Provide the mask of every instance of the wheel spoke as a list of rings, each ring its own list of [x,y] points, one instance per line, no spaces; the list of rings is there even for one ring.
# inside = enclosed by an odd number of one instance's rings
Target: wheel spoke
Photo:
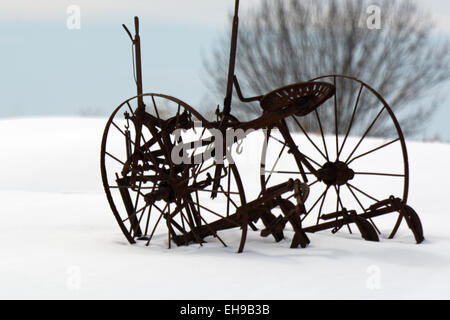
[[[381,115],[386,108],[385,104],[383,107],[372,122],[361,138],[358,143],[349,156],[345,162],[345,163],[349,163],[348,162],[359,147],[365,138]]]
[[[146,221],[144,236],[146,236],[148,233],[149,225],[151,216],[151,212],[152,206],[149,206],[149,208]]]
[[[363,175],[378,176],[395,177],[400,177],[402,178],[406,176],[403,174],[385,173],[367,172],[355,172],[355,175]]]
[[[173,231],[170,224],[171,220],[171,214],[170,203],[168,203],[168,214],[166,216],[166,225],[168,229],[168,249],[171,249],[171,234]]]
[[[230,192],[231,184],[231,174],[228,174],[227,181],[227,187],[228,193]],[[230,202],[231,198],[230,195],[227,199],[227,217],[229,217],[230,213]]]
[[[166,206],[164,209],[161,213],[155,225],[147,242],[146,245],[147,246],[149,245],[152,239],[157,227],[158,226],[160,221],[164,214],[164,211],[167,209],[168,205],[167,203]]]
[[[186,203],[186,199],[183,199],[184,206],[188,216],[188,218],[184,217],[186,221],[190,227],[191,232],[196,240],[200,245],[201,246],[203,246],[202,242],[202,238],[197,234],[195,224],[201,225],[201,216],[199,212],[200,211],[196,211],[195,205],[190,197],[187,198],[188,201]],[[195,222],[194,221],[193,214],[191,213],[195,213],[196,221],[197,221],[198,217],[200,217],[200,222]]]
[[[329,156],[328,149],[326,144],[325,137],[322,125],[319,114],[316,108],[315,112],[316,118],[318,122],[321,135],[323,144],[324,146],[326,156],[326,160],[329,162],[330,161]]]
[[[132,108],[129,102],[127,101],[126,103],[130,112],[131,112],[134,117],[135,115],[135,113]]]
[[[198,203],[197,205],[201,208],[211,213],[216,216],[226,220],[235,225],[239,227],[241,226],[237,223],[228,218],[223,216],[212,210],[206,207],[201,205]],[[191,202],[193,201],[189,200],[187,201],[191,201]]]
[[[314,142],[307,133],[295,117],[292,116],[292,117],[303,133],[309,141],[314,147],[322,156],[325,160],[328,160],[327,157]]]
[[[354,198],[358,203],[361,208],[364,212],[365,213],[367,213],[367,211],[362,204],[360,200],[356,195],[352,189],[347,185],[346,185],[349,191],[350,191]],[[371,223],[379,235],[380,234],[382,233],[380,231],[374,222],[370,217],[369,219],[370,223]]]
[[[133,186],[114,186],[108,185],[108,188],[115,189],[131,189],[135,187]],[[141,190],[146,190],[153,189],[153,187],[141,187]],[[142,196],[142,193],[141,194]]]
[[[341,200],[340,194],[341,190],[341,186],[336,187],[335,185],[334,188],[337,196],[336,205],[336,212],[339,212],[339,204],[343,212],[344,208],[343,204]],[[348,222],[346,225],[350,234],[352,234],[352,231],[350,226]],[[336,222],[338,219],[338,217],[336,217]]]
[[[125,165],[125,163],[120,160],[108,152],[105,151],[106,156],[107,155],[111,158],[123,165]]]
[[[274,173],[281,174],[298,175],[302,175],[301,174],[300,172],[290,171],[282,171],[276,170],[278,171],[265,171],[265,173],[270,173],[270,174]],[[308,175],[313,175],[313,173],[307,172],[304,173]]]
[[[156,104],[155,100],[153,95],[151,96],[155,112],[158,119],[161,120]]]
[[[275,162],[272,168],[271,172],[273,172],[274,172],[275,168],[277,165],[281,157],[281,156],[286,148],[286,145],[284,145],[278,156],[278,157]],[[268,176],[268,177],[265,182],[265,185],[267,185],[269,181],[272,176],[272,173]]]
[[[328,190],[328,188],[326,188],[324,192],[322,194],[316,201],[313,205],[305,215],[305,217],[301,220],[303,221],[305,220],[307,216],[308,216],[321,200],[324,197]]]
[[[308,183],[308,187],[310,187],[318,183],[320,181],[318,180],[317,180],[313,182],[309,184]]]
[[[307,155],[303,154],[304,157],[309,161],[313,163],[318,167],[320,168],[321,166],[320,164],[309,157]]]
[[[368,198],[376,202],[379,202],[379,200],[374,197],[363,191],[357,187],[349,183],[346,184],[351,188],[352,188],[360,193],[364,195]]]
[[[221,242],[224,247],[227,247],[227,245],[221,238],[217,233],[217,231],[213,230],[207,221],[200,215],[199,216],[200,218],[213,235],[215,237]],[[193,205],[195,205],[192,200],[187,200]]]
[[[237,210],[239,206],[232,200],[231,195],[232,194],[236,194],[240,195],[241,194],[237,192],[227,193],[225,191],[221,185],[219,185],[219,189],[220,188],[222,193],[226,195],[227,199],[227,203],[229,201]]]
[[[198,188],[189,188],[189,190],[194,191],[204,192],[208,192],[210,193],[214,191],[215,190],[210,190]],[[215,191],[222,194],[233,194],[238,195],[241,193],[232,191],[229,192],[222,189],[221,191]]]
[[[132,218],[136,217],[139,213],[143,212],[148,206],[149,208],[149,205],[147,204],[145,205],[134,213],[128,216],[126,217],[128,218],[123,219],[122,222],[124,222],[128,221]]]
[[[355,105],[353,109],[353,110],[350,122],[344,139],[338,154],[338,159],[341,154],[344,148],[346,142],[348,138],[352,128],[355,117],[358,107],[359,103],[363,88],[364,88],[363,84],[361,82],[361,84],[357,97]]]
[[[393,144],[394,143],[400,141],[400,138],[395,139],[381,146],[364,153],[353,158],[346,164],[349,165],[356,160],[373,153],[386,147]]]
[[[330,187],[331,186],[327,186],[327,187],[320,206],[316,224],[317,226],[320,222],[321,216],[322,218],[322,212],[323,208],[326,198],[328,191]]]
[[[336,150],[337,160],[339,160],[339,135],[338,114],[337,97],[337,93],[335,93],[334,96],[334,104],[335,122],[335,127],[336,145]],[[334,85],[336,88],[336,76],[333,77],[334,81]]]
[[[269,135],[269,137],[278,142],[282,145],[285,146],[287,146],[287,143],[283,141],[282,141],[279,139],[271,135]]]

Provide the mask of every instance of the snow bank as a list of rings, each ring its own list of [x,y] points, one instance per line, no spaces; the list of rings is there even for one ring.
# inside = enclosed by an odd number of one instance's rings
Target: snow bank
[[[450,298],[450,245],[448,204],[450,172],[447,167],[450,156],[450,144],[408,142],[411,166],[410,203],[421,216],[427,241],[421,245],[415,245],[411,234],[405,225],[395,240],[382,239],[380,243],[365,242],[357,235],[321,233],[310,236],[312,243],[308,249],[289,250],[289,239],[278,244],[251,233],[244,254],[238,256],[233,248],[224,248],[214,241],[201,247],[195,245],[170,250],[162,246],[132,246],[127,243],[115,223],[102,190],[99,168],[100,145],[105,119],[62,118],[4,120],[0,120],[0,200],[2,204],[0,231],[0,298],[101,298],[286,299],[332,298],[381,299]],[[258,173],[255,164],[249,161],[242,171],[246,181],[253,181]],[[250,192],[256,192],[257,186],[252,182],[246,187]]]

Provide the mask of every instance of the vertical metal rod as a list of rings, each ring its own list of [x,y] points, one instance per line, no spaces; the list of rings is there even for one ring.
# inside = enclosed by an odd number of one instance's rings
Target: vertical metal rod
[[[239,12],[239,0],[235,0],[235,10],[233,22],[231,41],[230,55],[227,85],[227,89],[225,98],[224,103],[224,115],[229,115],[231,110],[232,97],[233,91],[233,81],[236,61],[237,45],[238,38],[239,20],[238,14]]]
[[[142,131],[142,123],[145,111],[145,106],[142,95],[143,94],[142,73],[141,45],[139,31],[139,19],[136,15],[134,18],[135,28],[135,37],[133,41],[135,48],[136,77],[137,93],[138,97],[137,102],[138,100],[138,105],[137,109],[135,113],[138,121],[135,128],[136,132],[135,141],[135,146],[140,147]],[[134,165],[137,165],[137,158],[134,163]]]
[[[136,71],[136,75],[137,95],[139,96],[143,94],[142,73],[141,46],[139,32],[139,21],[138,17],[134,17],[135,27],[135,36],[134,41],[135,51]],[[138,105],[139,109],[144,107],[143,99],[141,96],[138,100]]]

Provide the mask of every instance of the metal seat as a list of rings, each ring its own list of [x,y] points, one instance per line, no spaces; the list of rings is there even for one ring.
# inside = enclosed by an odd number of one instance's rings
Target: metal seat
[[[306,82],[304,83],[297,83],[277,89],[267,94],[261,99],[260,104],[263,109],[268,112],[274,112],[279,111],[294,105],[298,105],[298,110],[295,114],[300,117],[305,116],[317,108],[335,94],[336,89],[334,85],[324,82]]]

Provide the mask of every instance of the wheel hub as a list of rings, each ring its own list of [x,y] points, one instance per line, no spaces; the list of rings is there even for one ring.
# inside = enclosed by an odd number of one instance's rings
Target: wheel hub
[[[339,186],[344,185],[349,181],[353,179],[355,175],[354,171],[348,167],[346,163],[339,161],[333,162],[328,162],[318,171],[320,180],[329,186],[335,185]]]

